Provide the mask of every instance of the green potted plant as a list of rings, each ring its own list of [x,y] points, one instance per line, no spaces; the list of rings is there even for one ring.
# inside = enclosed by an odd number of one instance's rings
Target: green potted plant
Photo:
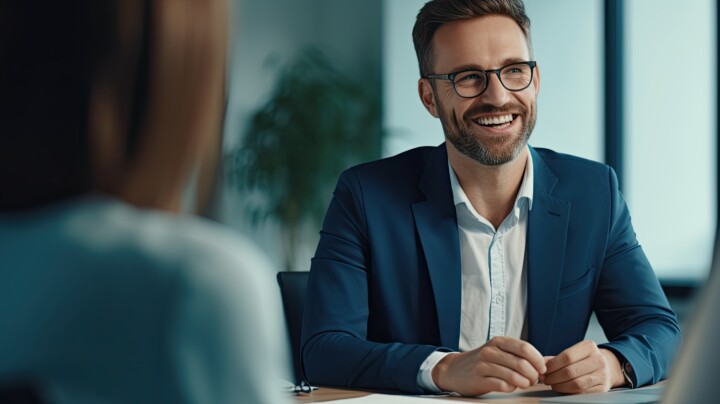
[[[249,195],[245,206],[253,224],[257,225],[269,218],[281,225],[283,232],[283,251],[286,270],[291,269],[304,226],[319,229],[340,171],[351,165],[379,157],[381,141],[379,91],[368,90],[361,77],[352,77],[335,68],[322,53],[313,48],[303,52],[296,58],[280,68],[274,88],[268,101],[252,115],[240,146],[231,152],[228,165],[228,178],[237,190]]]

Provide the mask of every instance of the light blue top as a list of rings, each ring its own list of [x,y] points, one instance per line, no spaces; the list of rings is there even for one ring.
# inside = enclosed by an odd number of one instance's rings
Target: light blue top
[[[24,214],[0,215],[0,383],[27,379],[40,386],[50,402],[67,403],[228,403],[232,402],[281,403],[288,399],[279,389],[279,380],[287,375],[289,362],[278,289],[266,260],[248,239],[203,219],[140,210],[115,200],[91,197]]]

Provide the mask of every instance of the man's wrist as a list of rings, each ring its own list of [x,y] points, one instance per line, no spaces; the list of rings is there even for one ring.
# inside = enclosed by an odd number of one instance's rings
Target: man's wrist
[[[441,391],[452,391],[449,389],[443,383],[444,379],[443,375],[445,374],[451,363],[454,359],[456,353],[452,353],[447,355],[443,358],[436,364],[432,370],[432,378],[433,382],[437,388]]]
[[[417,381],[419,386],[426,391],[434,393],[441,393],[442,391],[435,383],[433,379],[433,372],[435,369],[437,364],[448,355],[452,354],[452,352],[436,351],[429,355],[421,365],[418,374]]]
[[[627,382],[626,378],[622,370],[622,362],[625,358],[620,358],[612,351],[604,348],[600,348],[600,350],[605,356],[607,361],[609,365],[611,384],[612,388],[625,386]]]

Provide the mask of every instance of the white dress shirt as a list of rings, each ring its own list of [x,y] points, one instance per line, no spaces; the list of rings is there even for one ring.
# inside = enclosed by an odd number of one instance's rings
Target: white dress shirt
[[[488,220],[477,213],[459,183],[452,166],[448,163],[450,180],[457,217],[461,260],[462,283],[461,318],[459,349],[463,352],[480,347],[495,336],[507,336],[526,339],[525,326],[527,290],[526,273],[526,243],[528,212],[532,209],[533,189],[533,172],[532,157],[528,150],[524,175],[512,210],[496,230]],[[440,391],[432,380],[432,369],[446,355],[452,353],[435,351],[422,363],[418,375],[418,384],[425,389],[435,392]]]

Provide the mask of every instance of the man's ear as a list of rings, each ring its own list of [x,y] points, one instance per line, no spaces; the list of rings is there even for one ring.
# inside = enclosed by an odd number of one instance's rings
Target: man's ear
[[[429,79],[421,78],[418,82],[418,90],[420,98],[423,104],[428,111],[433,117],[437,118],[439,117],[437,105],[435,98],[435,94],[433,90],[432,85]]]
[[[534,81],[533,86],[535,87],[536,97],[539,95],[540,85],[540,70],[539,65],[536,65],[535,69],[535,73],[533,81]]]

